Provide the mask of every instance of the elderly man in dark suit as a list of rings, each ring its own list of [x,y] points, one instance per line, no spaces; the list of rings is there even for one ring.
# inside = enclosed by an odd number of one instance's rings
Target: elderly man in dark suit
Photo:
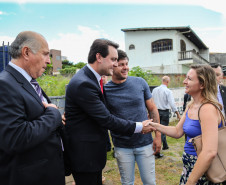
[[[0,185],[65,185],[64,165],[63,161],[61,139],[59,135],[59,130],[61,126],[61,115],[54,104],[50,104],[50,100],[42,90],[35,79],[42,75],[50,61],[48,44],[43,36],[35,32],[27,31],[19,33],[10,48],[11,61],[4,71],[0,73]]]
[[[102,170],[106,163],[106,155],[107,133],[107,129],[120,133],[129,137],[134,133],[140,132],[145,133],[152,131],[154,129],[148,125],[149,121],[139,122],[121,119],[114,116],[110,113],[105,105],[104,92],[101,79],[102,74],[108,76],[113,74],[113,66],[117,66],[118,53],[117,52],[118,44],[105,39],[96,39],[91,46],[88,58],[88,65],[83,68],[77,73],[74,76],[71,80],[67,88],[66,95],[65,115],[66,117],[66,133],[69,149],[69,156],[71,163],[72,173],[77,185],[102,185]]]

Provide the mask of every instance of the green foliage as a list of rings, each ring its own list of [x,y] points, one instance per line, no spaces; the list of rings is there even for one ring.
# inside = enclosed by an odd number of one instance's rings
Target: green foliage
[[[73,76],[77,71],[77,69],[80,69],[86,65],[86,63],[80,62],[76,64],[72,64],[74,63],[67,60],[63,60],[62,63],[62,69],[60,70],[60,74],[62,75],[69,76]]]
[[[75,67],[68,67],[60,70],[60,74],[63,75],[71,76],[75,74],[77,70],[77,68]]]
[[[56,76],[52,76],[46,75],[37,79],[37,80],[39,84],[48,96],[58,96],[65,95],[65,88],[68,83],[69,83],[70,80],[71,79],[60,75]]]
[[[149,70],[144,71],[141,67],[137,66],[135,67],[133,67],[129,72],[129,76],[143,77],[141,78],[145,79],[149,86],[157,86],[161,85],[162,81],[162,76],[163,78],[164,74],[151,74],[153,73]],[[184,87],[183,82],[185,78],[185,75],[171,75],[173,74],[167,76],[171,77],[170,78],[170,82],[168,88]]]
[[[135,67],[133,67],[129,72],[129,76],[141,77],[142,78],[149,84],[147,85],[154,86],[161,84],[161,79],[160,81],[159,77],[153,75],[150,70],[144,71],[141,67],[137,66]]]
[[[62,63],[62,69],[67,68],[74,67],[74,66],[73,62],[67,61],[69,60],[63,60]]]
[[[78,63],[74,65],[74,66],[78,68],[79,69],[83,68],[86,64],[87,63],[81,62]]]
[[[47,67],[44,73],[46,75],[51,75],[53,70],[53,65],[51,64],[47,64]]]

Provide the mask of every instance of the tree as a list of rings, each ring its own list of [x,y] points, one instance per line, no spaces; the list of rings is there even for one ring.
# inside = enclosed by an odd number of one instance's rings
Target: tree
[[[86,64],[87,63],[82,62],[78,62],[80,63],[75,64],[75,68],[76,67],[79,69],[83,68]]]
[[[143,70],[141,67],[137,66],[135,67],[133,67],[129,72],[129,76],[134,76],[143,78],[150,86],[153,86],[161,84],[161,80],[156,76],[154,76],[151,72],[151,70],[146,70],[148,71]]]
[[[71,62],[67,60],[63,60],[62,63],[62,69],[73,67],[74,67],[74,66],[73,62]]]

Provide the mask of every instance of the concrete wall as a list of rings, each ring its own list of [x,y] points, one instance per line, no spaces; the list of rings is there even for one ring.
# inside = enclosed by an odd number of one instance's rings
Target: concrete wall
[[[51,101],[51,102],[57,106],[61,114],[65,113],[64,112],[65,104],[65,96],[51,96],[49,97]]]
[[[178,110],[181,116],[183,113],[183,101],[185,88],[183,87],[179,87],[181,88],[175,88],[171,89],[173,93],[173,95],[175,99],[175,103]],[[53,104],[55,104],[59,109],[62,115],[64,113],[65,101],[65,96],[51,96],[49,97]],[[173,113],[171,113],[170,116],[170,121],[172,121],[176,119],[176,115]]]
[[[222,65],[226,65],[226,53],[210,53],[210,63],[220,63]]]

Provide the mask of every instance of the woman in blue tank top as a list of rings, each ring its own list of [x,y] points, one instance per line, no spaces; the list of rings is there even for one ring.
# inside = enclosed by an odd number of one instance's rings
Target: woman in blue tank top
[[[183,161],[183,170],[180,181],[180,185],[212,185],[213,183],[207,180],[204,174],[206,172],[217,153],[218,139],[218,126],[221,121],[221,118],[219,113],[215,106],[209,103],[202,105],[204,103],[209,102],[213,103],[222,109],[222,107],[219,103],[217,99],[217,86],[215,73],[212,68],[208,65],[192,65],[190,70],[188,72],[185,80],[184,81],[185,89],[185,93],[186,93],[192,96],[192,99],[188,105],[181,119],[176,126],[166,126],[156,123],[151,122],[151,125],[164,134],[174,138],[179,138],[186,134],[187,136],[186,141],[184,147],[184,151],[182,159]],[[199,135],[202,134],[203,148],[201,152],[198,157],[194,148],[192,144],[188,142],[189,139]],[[200,116],[200,123],[198,117],[198,111],[200,107],[199,118]]]

